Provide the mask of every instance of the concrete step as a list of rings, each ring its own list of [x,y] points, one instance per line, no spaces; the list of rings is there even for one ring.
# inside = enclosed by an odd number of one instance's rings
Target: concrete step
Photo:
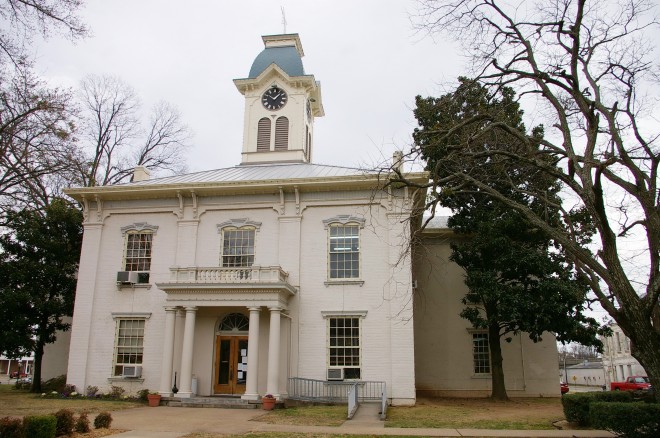
[[[161,404],[166,406],[175,407],[217,408],[232,409],[256,409],[261,407],[260,403],[249,402],[236,397],[193,397],[184,399],[180,398],[164,398]]]

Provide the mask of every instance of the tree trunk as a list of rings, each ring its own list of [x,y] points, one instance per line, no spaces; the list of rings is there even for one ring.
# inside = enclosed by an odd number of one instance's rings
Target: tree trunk
[[[491,369],[492,389],[491,398],[495,400],[508,400],[508,398],[505,386],[503,368],[503,360],[500,341],[500,329],[498,324],[494,323],[489,325],[488,333],[489,337],[489,345],[491,365]]]
[[[655,331],[655,327],[650,323],[648,325],[644,324],[647,321],[643,321],[636,324],[631,323],[625,326],[619,324],[625,334],[631,341],[631,355],[642,365],[648,376],[653,388],[656,401],[660,402],[660,391],[657,390],[660,388],[660,335]]]
[[[35,344],[34,357],[34,361],[33,376],[32,383],[31,392],[38,393],[42,393],[41,382],[41,378],[42,360],[44,349],[44,343],[41,336],[38,336]]]

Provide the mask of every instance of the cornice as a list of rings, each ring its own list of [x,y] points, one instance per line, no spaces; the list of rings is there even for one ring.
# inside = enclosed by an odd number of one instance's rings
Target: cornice
[[[377,188],[386,181],[387,175],[359,175],[347,176],[268,180],[204,182],[188,182],[169,184],[124,185],[70,188],[63,190],[67,195],[77,200],[114,200],[147,199],[177,197],[178,193],[187,194],[193,192],[198,196],[230,195],[269,194],[277,192],[282,188],[288,191],[294,191],[296,187],[301,192],[324,191],[334,191],[339,190],[352,191]],[[405,175],[408,179],[424,185],[428,180],[428,172],[416,172]]]

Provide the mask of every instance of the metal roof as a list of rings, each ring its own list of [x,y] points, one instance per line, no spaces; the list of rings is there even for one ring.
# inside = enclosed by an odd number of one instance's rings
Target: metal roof
[[[233,167],[153,179],[116,185],[115,187],[126,187],[193,183],[236,182],[321,178],[341,177],[346,176],[377,175],[376,171],[372,170],[305,163],[281,163],[279,164],[240,165]]]
[[[433,229],[447,229],[448,227],[447,223],[450,216],[434,216],[428,223],[425,228],[430,230]],[[428,217],[424,217],[421,223],[425,223]]]
[[[284,47],[267,47],[256,57],[251,67],[248,78],[256,78],[269,66],[273,63],[277,65],[290,76],[292,77],[305,75],[302,60],[300,55],[294,46],[286,46]]]

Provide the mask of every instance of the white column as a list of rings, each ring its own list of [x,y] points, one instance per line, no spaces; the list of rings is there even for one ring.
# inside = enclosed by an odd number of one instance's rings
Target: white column
[[[163,349],[163,354],[160,389],[159,393],[165,397],[170,397],[172,394],[171,389],[173,385],[172,376],[172,372],[174,348],[175,324],[177,308],[175,307],[165,307],[166,316],[165,323],[165,339]]]
[[[258,366],[259,336],[259,329],[260,307],[250,307],[249,310],[250,314],[249,323],[248,356],[248,364],[247,374],[246,391],[241,398],[247,400],[259,400],[258,387]]]
[[[277,398],[279,395],[279,364],[280,342],[280,316],[281,309],[278,307],[270,307],[270,326],[269,339],[268,362],[267,387],[267,393],[271,394]]]
[[[195,321],[197,307],[185,307],[186,316],[185,321],[183,342],[181,366],[181,380],[180,389],[176,396],[180,398],[190,398],[192,394],[192,372],[193,352]]]

